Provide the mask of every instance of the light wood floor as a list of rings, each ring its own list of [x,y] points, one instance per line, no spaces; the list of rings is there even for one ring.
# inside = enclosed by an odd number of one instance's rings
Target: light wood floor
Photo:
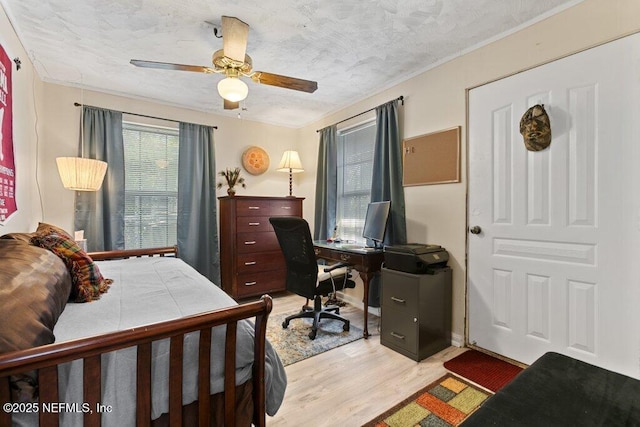
[[[418,363],[380,344],[379,335],[379,317],[369,315],[369,331],[372,336],[367,340],[362,339],[285,367],[288,383],[284,401],[275,417],[266,417],[268,426],[360,426],[446,373],[442,363],[464,352],[462,348],[450,347]],[[304,299],[296,295],[287,295],[274,297],[273,314],[294,312],[302,306]],[[352,324],[362,327],[363,315],[361,310],[348,306],[341,309],[341,314],[350,319]]]

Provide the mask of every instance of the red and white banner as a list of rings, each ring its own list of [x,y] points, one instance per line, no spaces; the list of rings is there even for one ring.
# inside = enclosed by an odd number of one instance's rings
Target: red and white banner
[[[0,44],[0,158],[0,225],[4,225],[8,220],[17,210],[15,188],[15,168],[13,144],[12,123],[12,91],[11,80],[12,62],[2,46]]]

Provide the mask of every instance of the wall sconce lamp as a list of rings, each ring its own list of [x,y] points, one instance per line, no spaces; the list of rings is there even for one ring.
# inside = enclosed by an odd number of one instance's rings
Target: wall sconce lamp
[[[285,151],[279,164],[276,170],[279,172],[289,172],[289,197],[293,197],[292,192],[292,173],[299,173],[304,171],[297,151],[291,151],[287,150],[289,151]]]
[[[77,191],[97,191],[101,187],[107,168],[107,163],[103,161],[93,159],[78,157],[57,157],[56,161],[60,177],[65,188]]]

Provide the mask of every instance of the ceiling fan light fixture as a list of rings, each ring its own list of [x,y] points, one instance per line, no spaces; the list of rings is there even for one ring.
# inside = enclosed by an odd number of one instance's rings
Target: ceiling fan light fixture
[[[248,86],[238,78],[244,76],[259,84],[312,93],[317,89],[317,82],[260,71],[253,72],[253,63],[251,58],[246,52],[249,29],[249,25],[236,17],[222,16],[223,47],[213,53],[211,60],[213,67],[140,60],[131,58],[130,63],[137,67],[216,74],[223,74],[226,78],[219,81],[217,86],[219,94],[224,100],[223,105],[224,110],[233,110],[239,108],[239,102],[244,100],[248,94]]]
[[[217,86],[218,91],[221,97],[229,101],[234,102],[238,102],[243,100],[247,97],[248,93],[248,86],[243,81],[236,77],[226,77],[219,82]]]

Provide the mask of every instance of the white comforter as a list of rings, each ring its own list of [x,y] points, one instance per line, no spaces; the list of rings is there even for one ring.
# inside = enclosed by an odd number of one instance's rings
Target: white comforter
[[[181,317],[237,304],[229,296],[181,260],[170,257],[153,257],[98,262],[103,276],[115,280],[110,289],[99,301],[80,304],[68,303],[54,329],[56,342],[91,336]],[[102,356],[102,405],[110,405],[111,412],[103,414],[102,421],[104,426],[135,426],[136,349],[126,349]],[[168,411],[169,340],[153,344],[152,393],[152,419]],[[286,386],[286,376],[283,365],[271,345],[267,341],[266,362],[266,387],[267,413],[273,416],[280,406]],[[236,384],[242,384],[251,377],[253,357],[253,324],[247,321],[238,324]],[[197,355],[198,333],[185,336],[185,359],[183,373],[183,405],[197,400]],[[59,368],[60,398],[62,402],[82,404],[82,362],[76,361]],[[223,391],[224,326],[214,329],[212,342],[211,393]],[[63,426],[82,426],[82,414],[65,412],[61,419]],[[30,425],[30,420],[23,417],[17,424]]]

